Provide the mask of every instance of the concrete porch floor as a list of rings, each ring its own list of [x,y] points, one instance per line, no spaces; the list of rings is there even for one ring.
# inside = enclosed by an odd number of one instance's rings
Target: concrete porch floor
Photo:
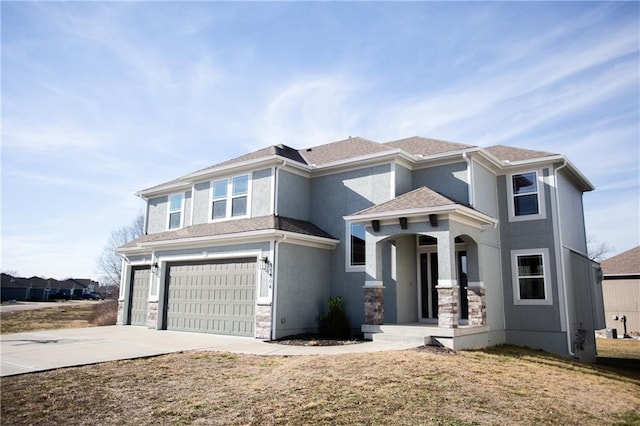
[[[446,328],[440,327],[436,324],[422,323],[415,323],[374,325],[366,324],[361,325],[361,329],[364,334],[365,339],[377,342],[399,342],[412,343],[418,345],[424,345],[439,344],[452,349],[476,349],[489,346],[489,340],[488,336],[489,326],[480,326],[460,325],[455,328]]]

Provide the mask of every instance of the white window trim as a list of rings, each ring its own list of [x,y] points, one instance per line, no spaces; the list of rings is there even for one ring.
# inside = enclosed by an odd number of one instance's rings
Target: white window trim
[[[210,180],[208,219],[209,222],[218,222],[245,218],[249,218],[251,215],[251,204],[252,174],[250,173],[241,174],[217,179]],[[214,190],[214,183],[225,180],[227,181],[226,203],[226,210],[224,218],[212,218],[213,212]],[[232,216],[232,210],[233,198],[244,197],[245,196],[247,197],[246,211],[245,215],[237,216]],[[232,192],[233,188],[233,182],[234,178],[242,177],[247,176],[247,190],[246,195],[239,195],[234,196]]]
[[[509,198],[508,203],[509,221],[513,222],[546,219],[545,197],[544,186],[544,177],[542,168],[537,170],[525,170],[512,173],[507,176],[507,185]],[[536,173],[538,208],[538,214],[521,215],[517,216],[515,214],[514,199],[513,176],[519,175],[529,173]]]
[[[351,226],[354,223],[345,220],[345,272],[364,272],[367,265],[351,265]]]
[[[553,303],[551,284],[550,263],[549,250],[546,248],[538,248],[536,249],[512,250],[511,253],[512,280],[513,294],[514,305],[552,305]],[[526,256],[528,255],[541,255],[543,264],[543,275],[544,283],[545,299],[520,299],[520,292],[518,268],[518,264],[517,260],[519,256]]]
[[[166,230],[174,230],[182,228],[184,226],[185,202],[185,192],[179,193],[173,193],[168,195],[167,202],[167,211]],[[174,228],[170,228],[170,219],[171,213],[177,212],[177,210],[171,210],[171,205],[170,201],[172,196],[181,195],[181,203],[179,213],[180,211],[180,222],[178,227]]]

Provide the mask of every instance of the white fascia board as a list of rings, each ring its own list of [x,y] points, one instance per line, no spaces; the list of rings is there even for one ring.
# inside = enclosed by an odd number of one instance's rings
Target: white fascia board
[[[497,219],[467,207],[454,204],[436,207],[428,208],[411,209],[361,215],[344,216],[343,219],[353,223],[364,223],[373,220],[380,220],[391,219],[401,217],[413,218],[418,217],[425,217],[431,214],[447,215],[459,221],[464,219],[466,223],[479,225],[487,224],[494,225],[498,223]]]
[[[503,165],[502,169],[507,173],[512,173],[514,169],[523,168],[532,166],[541,167],[540,165],[547,163],[551,166],[555,163],[560,162],[566,163],[567,168],[574,177],[583,192],[595,190],[595,186],[584,175],[570,160],[563,155],[553,155],[529,160],[511,161],[502,161]]]
[[[446,152],[427,156],[420,156],[420,157],[412,155],[411,157],[414,161],[418,168],[428,167],[441,162],[446,163],[453,161],[459,158],[461,161],[463,158],[463,154],[470,154],[476,152],[481,148],[476,147],[466,148],[466,149],[451,151]],[[429,164],[422,164],[427,163]]]
[[[372,220],[382,220],[387,218],[408,217],[422,216],[430,214],[438,213],[442,214],[443,213],[451,212],[455,210],[455,204],[429,208],[421,208],[400,210],[378,213],[372,213],[357,215],[344,216],[343,220],[355,223],[360,223]]]
[[[276,238],[287,236],[287,241],[291,240],[304,241],[318,245],[334,248],[340,241],[327,238],[301,234],[273,229],[262,230],[239,233],[177,239],[158,241],[153,241],[140,243],[135,247],[131,247],[117,250],[121,253],[137,253],[146,251],[173,248],[184,248],[201,247],[205,244],[208,246],[216,246],[244,242],[259,242],[270,241]]]

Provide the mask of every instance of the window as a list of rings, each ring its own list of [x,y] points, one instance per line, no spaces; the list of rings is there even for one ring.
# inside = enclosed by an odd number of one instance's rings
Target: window
[[[226,179],[213,182],[213,194],[212,215],[212,219],[218,219],[226,217],[227,195],[227,188],[228,184]]]
[[[246,215],[247,211],[248,176],[246,175],[242,176],[232,178],[232,204],[231,215],[235,217],[236,216],[242,216]]]
[[[512,263],[514,287],[514,303],[519,304],[551,304],[550,286],[547,261],[548,255],[548,249],[539,249],[535,250],[520,250],[512,252]]]
[[[248,207],[248,197],[249,179],[248,175],[243,175],[234,177],[230,179],[223,179],[213,182],[212,189],[212,205],[211,218],[214,220],[232,217],[242,217],[247,215]]]
[[[168,229],[173,229],[182,227],[182,218],[183,198],[183,194],[174,194],[169,196],[169,204],[168,225]]]
[[[540,219],[545,218],[542,188],[540,184],[539,177],[540,173],[536,171],[515,174],[511,176],[510,188],[512,200],[509,210],[510,221],[536,219]]]
[[[365,266],[365,226],[360,224],[350,224],[350,266]]]

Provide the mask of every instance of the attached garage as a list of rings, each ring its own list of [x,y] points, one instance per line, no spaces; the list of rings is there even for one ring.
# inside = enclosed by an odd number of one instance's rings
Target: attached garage
[[[248,258],[222,259],[204,262],[171,263],[167,265],[165,301],[165,325],[168,330],[184,331],[245,336],[254,337],[257,264],[256,257]]]
[[[130,312],[129,316],[130,320],[130,325],[139,326],[147,326],[147,312],[149,293],[150,267],[133,267],[131,271],[131,287]]]

